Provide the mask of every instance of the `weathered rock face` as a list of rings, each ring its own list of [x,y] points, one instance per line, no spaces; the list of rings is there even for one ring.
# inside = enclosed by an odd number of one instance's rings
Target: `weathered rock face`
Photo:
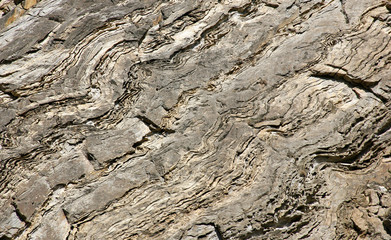
[[[39,1],[1,1],[4,14],[0,19],[0,229],[0,239],[387,239],[391,239],[391,4],[374,0],[238,0],[208,1],[106,0],[43,0]],[[25,10],[19,17],[13,14],[21,7]]]

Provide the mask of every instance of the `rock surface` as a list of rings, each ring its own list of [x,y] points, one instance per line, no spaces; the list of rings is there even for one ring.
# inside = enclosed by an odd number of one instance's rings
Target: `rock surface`
[[[372,0],[217,0],[195,1],[119,0],[53,0],[31,1],[0,1],[0,4],[0,69],[0,239],[302,239],[391,239],[391,3]]]

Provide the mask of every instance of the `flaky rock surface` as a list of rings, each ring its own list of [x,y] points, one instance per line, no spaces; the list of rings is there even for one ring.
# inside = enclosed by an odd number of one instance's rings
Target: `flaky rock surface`
[[[181,1],[133,0],[54,0],[26,1],[1,1],[0,38],[0,239],[288,239],[391,239],[391,42],[391,3],[372,0],[234,0]]]

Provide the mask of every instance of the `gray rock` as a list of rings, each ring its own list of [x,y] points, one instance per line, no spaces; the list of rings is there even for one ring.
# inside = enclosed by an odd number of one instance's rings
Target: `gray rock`
[[[354,0],[220,1],[99,0],[95,1],[49,0],[0,1],[0,239],[318,239],[320,235],[325,239],[391,239],[391,200],[390,162],[391,150],[390,11],[387,2]]]
[[[148,127],[145,124],[138,120],[133,120],[130,124],[127,129],[123,129],[107,131],[97,134],[86,137],[86,153],[90,161],[97,164],[96,168],[107,165],[107,162],[114,160],[123,156],[126,154],[131,154],[135,152],[135,148],[138,142],[142,141],[143,139],[150,131]]]

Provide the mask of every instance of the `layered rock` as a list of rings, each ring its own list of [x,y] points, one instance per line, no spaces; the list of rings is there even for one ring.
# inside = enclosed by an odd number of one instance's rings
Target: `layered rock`
[[[10,19],[12,11],[1,17],[0,50],[0,239],[391,239],[391,169],[390,52],[391,14],[388,2],[342,0],[228,1],[162,1],[150,0],[96,1],[42,0],[13,22],[6,25],[2,19]]]

